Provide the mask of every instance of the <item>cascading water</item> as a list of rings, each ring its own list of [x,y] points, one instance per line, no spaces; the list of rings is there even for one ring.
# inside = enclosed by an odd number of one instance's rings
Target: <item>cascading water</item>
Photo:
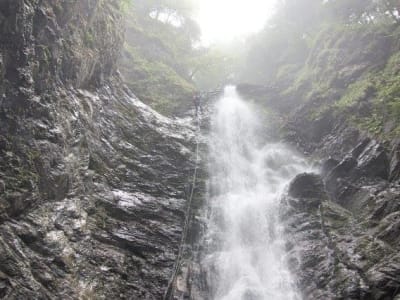
[[[294,282],[285,263],[284,241],[279,223],[278,213],[279,197],[287,183],[297,174],[307,169],[303,159],[283,145],[271,143],[264,145],[257,138],[259,134],[259,127],[256,114],[250,105],[240,99],[234,87],[226,87],[224,96],[216,103],[216,109],[211,121],[211,132],[209,140],[210,158],[210,186],[208,228],[205,240],[209,252],[204,261],[208,274],[211,298],[218,300],[259,300],[263,299],[280,300],[296,300],[301,298],[296,292]]]

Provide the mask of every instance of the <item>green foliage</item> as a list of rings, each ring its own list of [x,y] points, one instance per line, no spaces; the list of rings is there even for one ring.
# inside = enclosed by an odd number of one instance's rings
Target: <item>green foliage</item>
[[[190,18],[194,7],[192,2],[187,0],[172,1],[168,0],[137,0],[132,3],[127,12],[127,20],[126,41],[122,58],[120,64],[120,69],[127,85],[133,90],[138,97],[160,112],[169,115],[177,114],[189,108],[192,104],[191,99],[195,89],[191,75],[192,66],[191,61],[195,54],[194,45],[200,37],[200,31],[196,23]]]
[[[389,138],[400,134],[400,52],[395,53],[400,47],[399,4],[398,0],[298,0],[294,1],[280,0],[275,16],[269,22],[262,32],[257,34],[247,41],[248,47],[245,64],[242,64],[238,77],[251,84],[272,85],[277,87],[277,91],[276,104],[282,111],[304,107],[305,117],[312,121],[329,115],[353,121],[355,125],[373,135],[379,135],[384,138]]]
[[[329,103],[321,104],[315,109],[310,112],[310,119],[315,119],[328,111],[332,111],[337,115],[347,116],[347,119],[352,121],[359,128],[368,132],[374,136],[379,136],[384,139],[390,139],[400,134],[400,86],[399,67],[400,53],[395,53],[388,62],[386,66],[382,71],[369,73],[348,86],[339,100]]]
[[[196,50],[196,55],[192,57],[190,64],[192,68],[191,76],[198,87],[202,90],[213,90],[230,83],[236,79],[235,74],[243,62],[243,52],[244,46],[241,41],[235,41],[227,45],[215,44],[207,48],[200,48]]]
[[[389,59],[384,71],[389,76],[399,76],[400,72],[400,52],[396,52]]]
[[[339,101],[335,102],[333,106],[336,110],[343,111],[350,107],[351,107],[360,102],[365,100],[373,94],[376,90],[374,83],[373,83],[370,75],[368,78],[358,81],[357,81],[349,86],[344,94]]]
[[[299,88],[309,81],[319,80],[324,81],[335,81],[335,66],[355,63],[343,60],[347,57],[354,58],[357,53],[353,52],[366,47],[365,51],[372,55],[373,50],[382,49],[382,43],[387,43],[386,38],[391,32],[391,25],[397,21],[390,12],[397,11],[398,7],[393,1],[359,0],[302,0],[290,1],[280,0],[276,15],[271,19],[263,31],[248,41],[249,45],[246,65],[241,72],[241,78],[246,78],[248,82],[262,84],[282,76],[290,77],[288,73],[282,73],[282,66],[287,65],[301,65],[307,61],[315,64],[311,66],[312,72],[302,72],[296,84]],[[330,73],[329,78],[320,77],[321,73],[325,75]],[[358,60],[364,59],[362,52]],[[375,55],[381,55],[378,51]],[[310,75],[309,79],[304,77]]]
[[[132,0],[121,0],[120,6],[121,10],[125,13],[131,8],[132,4]]]
[[[276,79],[279,81],[289,81],[293,82],[293,79],[294,81],[296,75],[298,75],[299,69],[300,68],[299,64],[285,64],[279,67],[276,75]]]
[[[382,117],[380,114],[374,113],[370,116],[359,119],[355,118],[353,121],[362,129],[366,130],[367,131],[375,136],[382,134],[383,128],[383,122]]]
[[[374,8],[373,5],[373,1],[369,0],[334,0],[326,2],[326,11],[328,12],[328,16],[334,20],[339,20],[345,23],[369,22],[369,15]]]
[[[353,103],[359,103],[367,97],[372,97],[374,101],[371,101],[370,108],[371,113],[367,116],[362,116],[359,111],[352,117],[355,124],[374,135],[380,135],[381,137],[390,139],[400,134],[400,70],[399,66],[400,60],[400,51],[391,56],[383,71],[372,74],[367,78],[352,85],[347,94],[337,103],[345,105],[350,102]]]
[[[141,55],[137,48],[126,45],[125,51],[129,52],[130,58],[130,63],[125,66],[121,66],[123,74],[128,77],[127,83],[130,88],[144,101],[160,112],[169,115],[173,114],[183,108],[188,109],[187,105],[192,105],[190,100],[194,92],[195,88],[192,84],[179,75],[172,67],[160,61],[154,60],[148,60]]]
[[[192,17],[196,9],[195,0],[135,0],[128,6],[127,39],[121,69],[127,83],[139,97],[163,113],[172,114],[191,105],[191,96],[197,86],[203,89],[212,89],[232,81],[277,86],[282,98],[296,99],[297,103],[316,103],[309,117],[316,118],[327,112],[348,113],[360,105],[366,105],[368,112],[394,119],[400,117],[398,74],[400,56],[393,57],[384,71],[380,71],[387,60],[391,48],[400,47],[400,30],[396,30],[398,2],[390,0],[298,0],[294,1],[280,0],[275,15],[261,32],[243,42],[226,47],[218,46],[207,49],[199,47],[200,30]],[[364,113],[353,117],[375,132],[376,126],[385,124],[374,117],[369,121]]]

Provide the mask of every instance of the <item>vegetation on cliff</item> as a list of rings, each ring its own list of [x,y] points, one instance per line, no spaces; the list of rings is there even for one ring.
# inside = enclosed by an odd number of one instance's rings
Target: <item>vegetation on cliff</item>
[[[161,0],[146,1],[142,0],[134,1],[126,0],[124,5],[126,24],[126,38],[122,57],[119,63],[119,67],[125,82],[141,100],[148,104],[161,113],[168,115],[181,114],[191,108],[193,94],[198,90],[214,89],[219,86],[226,83],[226,79],[233,73],[235,64],[234,62],[238,57],[237,53],[228,47],[219,46],[204,46],[201,41],[201,32],[199,26],[196,22],[194,16],[198,8],[196,1],[184,0],[175,1]]]
[[[275,87],[273,105],[286,112],[295,112],[302,108],[310,121],[324,118],[329,114],[346,121],[357,127],[383,139],[396,137],[400,133],[399,94],[400,79],[399,74],[399,55],[400,31],[397,1],[347,1],[333,0],[329,1],[309,0],[300,1],[281,1],[276,14],[262,32],[251,38],[246,60],[238,75],[240,81]]]
[[[126,40],[122,58],[120,62],[120,69],[127,85],[133,90],[138,97],[161,112],[167,114],[175,113],[185,101],[193,94],[195,87],[189,75],[188,61],[193,55],[193,46],[199,40],[200,30],[191,18],[193,4],[188,1],[146,1],[142,0],[128,3],[126,10]]]
[[[314,103],[308,118],[316,118],[325,112],[345,114],[361,105],[363,109],[357,109],[357,117],[352,113],[351,122],[373,134],[380,132],[392,136],[398,129],[381,119],[398,120],[396,100],[396,71],[388,65],[395,65],[397,47],[399,43],[398,1],[369,0],[363,1],[321,0],[277,1],[276,12],[262,31],[248,38],[223,46],[204,47],[201,43],[201,31],[195,20],[198,2],[186,0],[172,1],[165,0],[139,1],[125,0],[126,26],[126,41],[120,65],[120,69],[127,85],[144,101],[160,112],[168,115],[179,114],[190,108],[192,95],[197,90],[213,89],[228,82],[243,82],[276,87],[279,92],[276,96],[275,105],[291,109],[299,104]],[[368,87],[366,95],[360,90],[363,83]]]

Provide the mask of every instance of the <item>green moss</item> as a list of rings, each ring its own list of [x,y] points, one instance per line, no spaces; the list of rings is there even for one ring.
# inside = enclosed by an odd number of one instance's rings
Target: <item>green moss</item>
[[[373,265],[377,263],[386,255],[390,254],[391,251],[390,248],[383,246],[384,244],[375,240],[369,236],[365,236],[357,240],[356,245],[354,251],[363,258],[363,261],[366,262],[366,269]]]
[[[287,64],[280,67],[277,72],[276,79],[276,80],[280,82],[285,81],[293,81],[296,76],[301,68],[301,65],[297,64]]]
[[[295,81],[293,85],[286,93],[290,93],[293,91],[297,91],[302,89],[305,87],[311,87],[312,78],[314,77],[314,72],[315,72],[310,66],[306,65],[300,72]]]
[[[124,112],[120,115],[123,116],[129,116],[132,122],[133,121],[137,118],[138,114],[136,110],[134,110],[130,107],[128,107],[119,103],[116,104],[119,110],[119,111]],[[115,121],[118,122],[118,120]]]
[[[97,210],[96,208],[95,220],[96,226],[102,229],[106,229],[107,227],[107,222],[109,218],[106,209],[102,206],[98,206]]]
[[[385,68],[384,72],[389,75],[396,76],[400,74],[400,51],[393,54],[388,61]]]
[[[360,118],[354,117],[353,119],[353,123],[359,127],[359,128],[368,132],[375,136],[378,136],[382,134],[383,130],[383,122],[382,118],[379,114],[375,113],[374,113],[369,117]]]
[[[126,21],[126,42],[124,46],[123,53],[119,68],[125,82],[141,100],[160,112],[168,115],[172,115],[187,110],[191,104],[192,95],[195,90],[192,73],[194,67],[192,61],[196,52],[191,45],[196,37],[196,29],[189,24],[179,27],[154,19],[145,14],[148,4],[138,4],[133,1],[125,0],[128,14]],[[129,5],[130,1],[134,5]]]
[[[94,42],[95,40],[93,34],[91,30],[87,30],[89,31],[85,31],[84,36],[84,43],[86,46],[91,48],[94,47]]]
[[[27,154],[28,159],[31,165],[32,164],[33,164],[40,158],[41,154],[38,150],[30,150]]]
[[[345,93],[340,100],[334,103],[333,106],[338,111],[342,112],[348,108],[353,106],[359,102],[363,101],[373,94],[376,90],[372,77],[367,78],[349,85]]]
[[[161,61],[145,59],[138,49],[125,44],[125,50],[128,54],[130,58],[129,64],[122,67],[125,79],[128,85],[140,99],[150,104],[155,109],[160,112],[168,115],[179,109],[180,106],[184,106],[191,105],[190,99],[195,89],[194,85],[189,82],[177,73],[175,69]]]
[[[355,123],[361,128],[366,130],[372,134],[381,136],[384,139],[390,139],[399,135],[400,131],[400,51],[391,56],[382,72],[376,73],[370,81],[368,87],[372,86],[375,90],[375,98],[371,105],[371,115],[367,117],[355,118]],[[394,124],[391,126],[385,131],[385,125],[389,123]]]
[[[121,0],[120,3],[119,9],[124,13],[127,13],[130,8],[132,4],[132,0]]]
[[[290,88],[286,92],[286,94],[296,93],[305,96],[305,100],[310,100],[318,96],[329,96],[335,89],[339,92],[346,89],[348,85],[357,81],[360,76],[381,68],[385,58],[382,43],[387,43],[386,37],[393,31],[393,26],[385,24],[369,24],[337,25],[323,27],[313,39],[309,38],[308,43],[311,49],[309,57],[303,67],[294,80]],[[285,70],[281,68],[276,76],[279,80]],[[341,103],[342,105],[351,98],[346,98]]]
[[[107,167],[103,161],[95,154],[90,155],[90,156],[88,168],[91,170],[95,171],[99,174],[106,174],[107,172]]]
[[[343,26],[344,25],[329,26],[316,35],[314,40],[309,41],[312,50],[306,63],[297,75],[290,88],[282,94],[298,98],[305,102],[313,102],[309,110],[308,119],[312,121],[329,112],[345,118],[361,129],[378,138],[389,139],[399,136],[400,132],[400,51],[395,53],[389,58],[387,56],[388,48],[381,45],[389,45],[396,42],[400,29],[396,31],[391,24],[354,24]],[[285,69],[282,69],[277,77],[281,79],[282,73],[289,72]]]
[[[309,121],[317,120],[318,119],[323,115],[332,109],[332,106],[327,104],[323,104],[325,105],[321,105],[313,109],[311,109],[307,117]]]
[[[45,45],[37,45],[37,52],[39,52],[42,57],[41,58],[43,62],[48,63],[50,62],[51,58],[51,53],[49,47]]]

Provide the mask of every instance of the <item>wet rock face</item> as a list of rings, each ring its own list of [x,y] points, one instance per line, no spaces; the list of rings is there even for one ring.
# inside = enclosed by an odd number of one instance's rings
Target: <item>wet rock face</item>
[[[399,203],[400,183],[388,181],[388,158],[378,142],[369,140],[364,140],[348,153],[341,162],[330,158],[323,166],[322,175],[302,174],[296,177],[289,186],[288,194],[283,198],[281,215],[287,236],[288,263],[298,280],[298,285],[305,299],[393,299],[400,294],[400,284],[397,279],[400,273],[400,267],[398,263],[400,246]]]
[[[122,85],[114,68],[121,37],[121,19],[118,0],[106,1],[89,0],[79,1],[42,1],[0,0],[0,80],[0,125],[0,299],[162,299],[172,274],[181,240],[186,211],[185,186],[193,168],[194,130],[190,120],[171,120],[158,114],[144,105]]]
[[[390,154],[390,158],[389,175],[389,179],[392,181],[396,179],[396,178],[400,178],[400,143],[398,142],[394,142],[393,145],[394,145]]]
[[[3,217],[0,227],[1,281],[2,293],[9,299],[65,298],[67,294],[74,299],[91,295],[95,298],[160,299],[164,294],[171,276],[180,244],[186,209],[185,185],[193,167],[193,132],[191,126],[171,121],[159,115],[146,107],[136,98],[109,86],[93,92],[81,90],[62,90],[57,92],[68,93],[62,101],[62,109],[53,111],[54,123],[39,121],[33,117],[29,120],[33,125],[37,121],[45,137],[29,136],[23,141],[15,135],[1,156],[5,161],[1,169],[1,201]],[[8,162],[13,163],[15,167],[12,171]],[[32,156],[33,162],[23,160]],[[29,126],[20,122],[19,126]]]
[[[287,200],[291,207],[295,208],[299,211],[306,211],[320,208],[319,207],[321,202],[326,196],[323,186],[323,182],[319,175],[313,174],[309,174],[305,173],[299,175],[293,180],[289,186],[288,194],[290,198],[287,199]]]
[[[303,174],[297,175],[295,179],[291,183],[289,187],[289,195],[296,198],[314,198],[321,199],[323,196],[323,184],[322,180],[320,176],[315,174],[309,174],[305,173]]]
[[[6,0],[1,2],[0,17],[0,37],[1,57],[0,70],[3,69],[4,77],[26,97],[29,89],[33,89],[40,94],[54,84],[54,79],[77,86],[98,85],[115,71],[115,61],[118,57],[123,39],[122,17],[119,10],[120,0],[103,1],[91,0],[76,1],[58,0],[32,1],[20,0],[14,1]]]
[[[399,141],[395,140],[384,142],[363,132],[348,121],[351,116],[343,114],[334,115],[328,111],[317,118],[309,118],[311,112],[323,107],[322,102],[330,104],[341,97],[335,96],[308,102],[292,113],[287,125],[287,140],[296,146],[313,159],[321,162],[320,179],[324,185],[315,184],[314,175],[301,175],[293,181],[282,203],[282,218],[285,224],[288,243],[289,263],[293,271],[298,277],[299,288],[303,293],[305,299],[396,299],[400,297],[399,266],[398,261],[400,228],[398,218],[400,210]],[[303,204],[316,203],[317,207]]]
[[[4,191],[0,207],[0,219],[9,216],[16,216],[41,199],[63,199],[70,189],[71,181],[63,163],[58,163],[63,157],[58,148],[67,146],[72,140],[80,117],[78,112],[84,104],[80,103],[78,99],[69,100],[77,92],[66,90],[66,85],[74,88],[83,87],[100,87],[100,78],[109,78],[115,71],[114,63],[118,55],[118,49],[123,37],[116,32],[122,31],[122,20],[118,7],[118,1],[110,1],[101,6],[101,1],[90,0],[78,1],[14,1],[1,1],[0,18],[0,75],[2,79],[0,83],[0,149],[3,153],[0,162]],[[62,113],[72,114],[75,109],[75,120],[62,120]],[[89,45],[85,39],[90,33],[93,44]],[[108,30],[104,30],[100,25],[107,21]],[[47,155],[43,159],[42,149]]]

